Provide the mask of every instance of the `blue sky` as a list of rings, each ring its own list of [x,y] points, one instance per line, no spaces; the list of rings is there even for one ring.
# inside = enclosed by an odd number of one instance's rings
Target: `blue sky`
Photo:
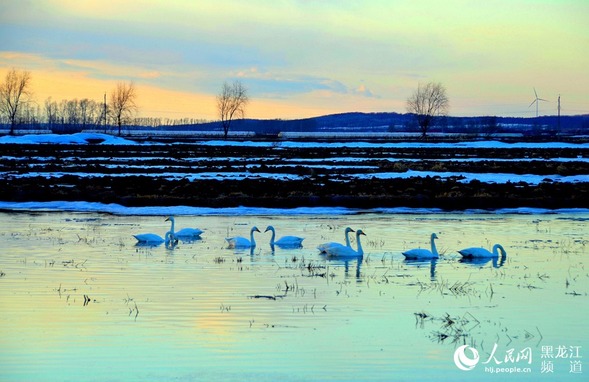
[[[377,112],[386,111],[405,112],[405,102],[420,82],[435,81],[445,84],[450,101],[452,115],[494,115],[535,116],[535,107],[528,107],[534,98],[533,87],[537,89],[539,96],[549,101],[540,105],[540,114],[556,114],[559,93],[564,114],[589,113],[589,27],[586,18],[589,13],[589,2],[582,0],[556,1],[529,0],[449,1],[260,0],[170,1],[93,1],[54,0],[26,1],[5,0],[0,3],[0,76],[12,67],[31,71],[36,99],[40,104],[49,96],[55,99],[89,98],[99,100],[113,89],[117,81],[133,81],[137,87],[140,115],[216,119],[215,98],[225,80],[240,79],[248,88],[251,100],[246,115],[257,118],[296,118],[351,111]]]

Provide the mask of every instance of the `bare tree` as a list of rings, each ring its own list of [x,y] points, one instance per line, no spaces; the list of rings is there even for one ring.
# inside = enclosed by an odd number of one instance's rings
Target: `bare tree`
[[[29,90],[31,78],[30,72],[26,71],[18,71],[15,69],[11,69],[7,74],[4,83],[0,84],[0,114],[6,115],[11,125],[10,130],[10,134],[14,134],[14,130],[18,122],[19,113],[22,105],[28,103],[32,95],[31,91]]]
[[[118,135],[121,136],[121,126],[132,122],[133,116],[137,112],[137,107],[135,103],[136,95],[135,87],[133,82],[126,84],[120,81],[111,95],[111,99],[110,112],[115,123],[118,127]]]
[[[417,89],[412,96],[407,99],[407,111],[415,115],[416,119],[421,131],[423,139],[425,138],[429,129],[437,116],[444,116],[448,114],[449,106],[449,101],[447,96],[445,87],[440,83],[430,82],[426,84],[419,84]]]
[[[45,101],[45,111],[47,119],[46,120],[49,127],[52,131],[54,129],[54,125],[56,125],[58,121],[58,105],[56,101],[53,101],[51,97],[48,97]]]
[[[224,137],[227,138],[230,126],[232,121],[235,117],[239,117],[243,118],[245,114],[245,107],[249,100],[246,89],[239,80],[236,80],[231,84],[224,82],[221,92],[217,95],[217,106],[219,114],[223,127]]]
[[[91,124],[96,118],[97,110],[99,110],[99,106],[94,100],[90,100],[86,98],[79,101],[80,122],[82,130],[86,129],[87,125]]]

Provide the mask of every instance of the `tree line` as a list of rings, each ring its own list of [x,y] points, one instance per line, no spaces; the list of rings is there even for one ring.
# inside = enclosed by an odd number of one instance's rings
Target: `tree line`
[[[161,118],[135,118],[138,108],[136,102],[137,92],[133,82],[118,82],[112,91],[108,101],[105,93],[104,100],[81,99],[65,100],[58,102],[49,97],[42,106],[35,103],[32,96],[30,72],[11,69],[7,74],[4,82],[0,84],[0,124],[10,125],[10,134],[14,134],[16,126],[40,127],[44,126],[54,132],[65,133],[75,132],[87,129],[116,129],[120,135],[123,126],[133,124],[152,127],[163,126]],[[407,112],[413,115],[416,123],[424,138],[438,118],[448,116],[449,102],[445,88],[441,83],[429,82],[418,86],[417,90],[407,100]],[[221,91],[217,96],[217,109],[225,139],[227,137],[233,120],[245,117],[245,110],[249,101],[248,90],[238,79],[230,83],[224,82]],[[170,119],[166,119],[167,124],[187,125],[191,120],[185,119],[172,123]]]
[[[10,134],[14,134],[16,127],[25,127],[29,129],[48,129],[57,133],[68,133],[77,132],[87,129],[117,130],[120,136],[123,126],[132,125],[146,127],[177,126],[208,122],[201,119],[187,118],[174,119],[168,118],[135,117],[138,109],[136,102],[137,92],[133,82],[119,82],[112,91],[108,101],[105,93],[104,100],[99,101],[86,98],[79,100],[78,99],[57,101],[48,97],[41,106],[33,100],[33,94],[31,90],[31,73],[27,71],[20,71],[13,68],[7,73],[4,82],[0,83],[0,125],[8,125],[10,129]],[[232,121],[237,118],[245,118],[245,107],[249,101],[247,89],[239,80],[232,83],[224,83],[221,91],[217,97],[217,107],[224,136],[227,137]]]
[[[34,101],[31,86],[31,72],[23,71],[12,69],[7,72],[4,82],[0,83],[0,123],[9,125],[11,135],[17,127],[48,128],[55,132],[64,133],[75,132],[90,128],[117,129],[120,136],[122,127],[133,122],[137,107],[136,102],[137,92],[133,82],[119,82],[112,91],[107,104],[106,93],[103,101],[98,101],[87,98],[83,99],[63,100],[58,102],[48,97],[41,106]]]

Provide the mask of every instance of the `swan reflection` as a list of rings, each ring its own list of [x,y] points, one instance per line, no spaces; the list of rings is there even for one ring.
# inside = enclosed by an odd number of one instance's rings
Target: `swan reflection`
[[[429,266],[430,270],[430,277],[431,281],[435,281],[436,279],[436,267],[438,259],[434,258],[430,260],[416,259],[406,259],[402,262],[408,266],[423,267]]]
[[[488,258],[464,257],[463,257],[457,261],[475,267],[481,267],[488,263],[492,260],[492,266],[495,268],[499,268],[504,265],[506,260],[506,256],[501,256],[500,258],[496,257]]]
[[[329,263],[334,264],[337,266],[342,266],[343,264],[344,269],[344,273],[345,277],[350,277],[350,268],[354,268],[354,276],[359,283],[361,280],[361,266],[363,262],[363,256],[357,256],[359,257],[347,258],[334,258],[326,257],[326,259]],[[355,262],[355,267],[353,266]]]

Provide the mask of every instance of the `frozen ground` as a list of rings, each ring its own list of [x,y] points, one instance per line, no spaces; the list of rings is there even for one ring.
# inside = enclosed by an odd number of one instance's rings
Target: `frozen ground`
[[[339,148],[343,147],[358,148],[369,148],[374,147],[385,148],[491,148],[535,149],[540,148],[589,148],[589,143],[582,143],[578,144],[562,142],[530,142],[508,143],[497,141],[471,141],[451,143],[405,142],[388,143],[342,142],[329,143],[323,142],[296,142],[290,141],[278,142],[217,140],[201,141],[202,145],[218,146],[281,147],[289,148],[298,147],[324,147]],[[0,136],[0,144],[20,143],[25,144],[87,144],[91,141],[106,145],[161,145],[161,143],[153,142],[139,142],[107,134],[93,133],[78,133],[74,134],[36,134],[17,136]]]
[[[506,143],[497,141],[477,141],[448,143],[414,142],[378,143],[356,142],[334,143],[321,142],[208,140],[196,143],[140,143],[104,134],[82,133],[69,135],[44,134],[0,137],[0,178],[7,184],[0,195],[0,200],[20,202],[37,201],[86,201],[138,206],[151,205],[190,205],[196,207],[278,206],[286,208],[320,206],[359,208],[401,207],[469,209],[536,207],[552,209],[559,208],[589,207],[586,195],[589,187],[589,143],[545,142]]]

